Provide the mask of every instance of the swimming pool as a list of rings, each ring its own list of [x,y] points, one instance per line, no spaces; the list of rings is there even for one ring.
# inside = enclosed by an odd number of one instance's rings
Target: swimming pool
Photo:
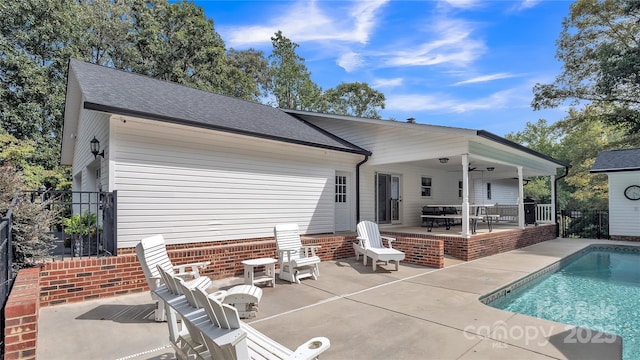
[[[623,340],[623,359],[627,360],[640,358],[640,318],[637,314],[640,307],[640,247],[592,245],[579,253],[575,254],[550,269],[543,270],[526,279],[520,280],[516,284],[488,297],[486,304],[496,308],[621,336]],[[590,341],[589,334],[575,333],[577,341]],[[606,342],[606,336],[600,339]]]

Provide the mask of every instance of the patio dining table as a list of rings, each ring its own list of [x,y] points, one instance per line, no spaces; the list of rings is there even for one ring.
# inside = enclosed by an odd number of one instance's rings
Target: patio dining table
[[[455,220],[464,218],[458,213],[458,209],[463,207],[460,205],[448,205],[424,205],[423,208],[429,208],[434,210],[425,212],[425,211],[421,214],[421,218],[426,220],[427,226],[427,231],[431,233],[435,220],[444,220],[446,230],[450,230]],[[486,207],[495,206],[492,204],[472,204],[468,206],[476,211],[470,212],[469,218],[472,234],[475,234],[477,230],[477,222],[480,220],[487,223],[489,232],[492,232],[493,224],[499,217],[499,215],[490,215],[487,211]]]

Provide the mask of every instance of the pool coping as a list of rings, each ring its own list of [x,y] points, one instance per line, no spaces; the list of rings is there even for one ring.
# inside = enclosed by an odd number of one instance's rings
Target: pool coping
[[[541,269],[523,276],[514,281],[486,294],[480,296],[478,300],[485,305],[491,306],[490,303],[508,295],[513,291],[532,282],[537,280],[541,277],[554,272],[562,268],[571,262],[589,252],[596,250],[606,250],[623,251],[631,249],[635,249],[632,252],[640,253],[640,245],[631,245],[609,244],[604,243],[600,244],[591,244]]]

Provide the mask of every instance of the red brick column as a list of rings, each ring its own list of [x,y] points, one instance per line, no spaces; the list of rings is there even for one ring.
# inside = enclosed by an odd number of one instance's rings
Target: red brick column
[[[14,283],[5,307],[5,327],[4,331],[5,337],[5,360],[24,359],[36,359],[36,353],[37,325],[39,306],[39,268],[24,269],[19,271]]]

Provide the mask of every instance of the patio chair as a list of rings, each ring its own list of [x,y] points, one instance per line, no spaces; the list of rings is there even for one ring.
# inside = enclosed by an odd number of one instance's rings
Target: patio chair
[[[357,239],[359,242],[353,244],[354,250],[356,254],[356,262],[361,254],[363,255],[363,264],[367,266],[367,257],[372,258],[372,269],[375,273],[378,261],[383,261],[386,265],[390,261],[394,261],[396,270],[399,271],[399,262],[405,259],[405,253],[392,248],[392,243],[396,239],[391,237],[381,236],[379,230],[378,225],[370,221],[361,221],[357,226],[358,235]],[[388,248],[383,245],[383,239],[388,242]]]
[[[299,228],[297,224],[293,223],[286,223],[282,224],[277,224],[274,229],[274,233],[277,247],[277,254],[280,271],[279,278],[290,282],[300,283],[301,278],[311,277],[316,281],[319,275],[319,269],[318,265],[321,261],[314,251],[321,246],[303,246],[299,234]]]
[[[183,278],[188,282],[189,286],[196,286],[206,288],[211,285],[211,280],[207,277],[200,277],[199,269],[204,267],[210,264],[210,262],[202,262],[179,265],[173,265],[167,254],[165,241],[162,235],[156,235],[142,239],[136,247],[136,253],[151,292],[151,296],[156,302],[155,321],[166,321],[165,312],[163,308],[163,302],[158,302],[157,296],[155,296],[154,290],[160,286],[163,282],[159,271],[157,267],[158,265],[169,273]]]
[[[259,302],[262,296],[262,289],[253,285],[237,285],[225,291],[217,291],[209,277],[199,275],[198,269],[211,263],[209,262],[201,262],[174,266],[168,256],[162,234],[143,239],[136,247],[136,252],[151,291],[152,298],[157,301],[154,291],[159,285],[165,283],[161,270],[165,271],[169,275],[185,279],[185,285],[190,288],[201,288],[210,293],[220,294],[220,299],[225,303],[236,307],[242,318],[251,318],[256,316]],[[156,321],[166,321],[166,314],[163,308],[164,304],[161,300],[157,305],[155,316]],[[176,285],[170,282],[166,285],[175,293],[182,293]]]

